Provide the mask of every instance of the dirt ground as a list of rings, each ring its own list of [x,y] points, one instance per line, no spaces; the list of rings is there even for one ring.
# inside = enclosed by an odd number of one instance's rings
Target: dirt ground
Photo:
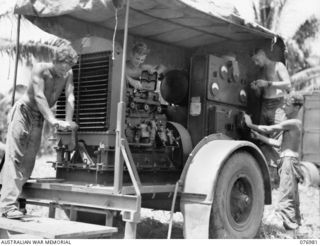
[[[302,225],[299,230],[295,235],[291,233],[287,233],[266,225],[262,222],[257,238],[262,239],[290,239],[296,237],[296,238],[311,239],[320,239],[320,188],[316,188],[303,186],[299,186],[300,200],[300,208],[302,216]],[[167,238],[167,236],[170,214],[168,211],[163,211],[146,209],[142,209],[142,222],[138,225],[137,234],[137,238],[152,239],[156,239]],[[55,172],[51,165],[47,163],[52,157],[45,156],[38,159],[33,173],[32,177],[54,177]],[[183,218],[182,213],[178,212],[173,215],[173,223],[172,238],[183,238],[183,231],[182,227],[183,223]],[[41,207],[28,205],[27,209],[31,214],[46,216],[47,208],[43,208]],[[116,225],[120,231],[114,238],[123,238],[124,226],[121,220],[117,220]],[[272,205],[268,206],[265,206],[265,210],[264,217],[268,215],[272,210]],[[56,216],[62,219],[67,219],[63,211],[58,211]],[[277,190],[273,190],[272,195],[274,201],[277,194]]]

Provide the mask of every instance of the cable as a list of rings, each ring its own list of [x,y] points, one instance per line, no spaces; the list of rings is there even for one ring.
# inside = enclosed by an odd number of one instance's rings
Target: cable
[[[115,58],[115,41],[116,35],[118,24],[118,8],[115,8],[115,24],[113,36],[112,47],[113,47],[112,56],[112,60],[116,59]]]
[[[17,23],[17,29],[16,46],[16,52],[15,63],[14,78],[14,82],[12,95],[12,99],[11,106],[13,106],[15,101],[16,86],[17,82],[18,64],[19,59],[20,43],[20,28],[21,20],[21,16],[19,13]]]
[[[12,42],[13,37],[12,39],[13,30],[13,26],[14,24],[12,18],[12,17],[10,17],[11,25],[10,41],[10,46]],[[11,59],[10,55],[8,55],[9,65],[8,70],[7,79],[8,81],[10,76],[11,70]]]
[[[171,237],[172,230],[173,218],[174,211],[177,195],[181,181],[180,183],[180,179],[176,184],[175,187],[173,199],[170,213],[169,227],[168,230],[167,239],[170,239]]]

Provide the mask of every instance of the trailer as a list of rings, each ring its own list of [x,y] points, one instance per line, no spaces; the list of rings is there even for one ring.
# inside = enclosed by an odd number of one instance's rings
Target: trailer
[[[146,0],[106,1],[92,1],[95,10],[86,11],[86,5],[69,6],[61,4],[50,10],[50,0],[45,6],[39,1],[21,1],[15,11],[42,29],[59,37],[69,39],[79,54],[79,61],[73,68],[75,91],[75,107],[74,120],[79,126],[78,132],[56,132],[56,160],[52,163],[56,171],[56,179],[42,179],[32,180],[25,185],[21,198],[27,203],[46,205],[50,208],[50,216],[54,217],[55,208],[62,207],[69,211],[70,220],[100,223],[111,225],[116,214],[121,213],[125,225],[125,238],[135,238],[137,226],[141,218],[141,208],[181,211],[184,218],[184,238],[253,238],[259,230],[265,204],[271,204],[271,188],[267,162],[261,150],[252,142],[242,120],[243,111],[253,114],[256,123],[259,118],[260,102],[250,89],[250,82],[255,80],[258,72],[251,60],[251,52],[257,48],[264,48],[272,59],[285,63],[285,46],[281,37],[253,23],[248,23],[234,13],[226,17],[217,11],[196,5],[191,1],[173,0],[168,1]],[[164,64],[169,70],[163,77],[144,74],[141,78],[143,90],[134,90],[126,85],[125,73],[128,48],[136,40],[145,42],[152,49],[147,62],[154,64]],[[62,94],[56,105],[56,118],[65,119],[65,98]],[[73,37],[68,33],[77,32],[78,36]]]

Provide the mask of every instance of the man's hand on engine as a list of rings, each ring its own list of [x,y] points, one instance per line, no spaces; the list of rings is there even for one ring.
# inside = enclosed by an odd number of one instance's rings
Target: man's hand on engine
[[[253,83],[255,87],[260,88],[268,87],[269,86],[269,82],[265,80],[261,79],[259,79],[251,83],[251,88]]]
[[[260,136],[262,136],[257,132],[253,130],[251,130],[250,135],[252,139],[255,139],[260,140]]]
[[[55,120],[57,121],[54,121],[53,125],[57,130],[68,131],[66,130],[71,130],[71,127],[70,122],[60,120]]]
[[[156,73],[154,72],[158,72],[158,70],[156,66],[152,66],[152,68],[151,66],[148,72],[151,74]]]
[[[77,123],[73,121],[69,121],[68,123],[70,124],[70,130],[74,131],[78,129],[78,127]]]

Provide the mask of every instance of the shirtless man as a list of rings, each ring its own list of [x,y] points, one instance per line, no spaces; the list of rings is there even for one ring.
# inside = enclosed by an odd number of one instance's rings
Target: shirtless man
[[[141,86],[140,78],[142,71],[147,71],[151,73],[157,72],[159,74],[164,72],[165,68],[163,65],[155,66],[147,64],[144,64],[146,58],[150,51],[145,43],[140,42],[135,44],[132,49],[129,58],[126,63],[126,78],[129,85],[135,89],[142,89],[142,84]]]
[[[279,168],[280,181],[278,198],[275,215],[275,222],[286,229],[296,229],[301,223],[299,205],[298,182],[303,180],[302,171],[299,162],[299,149],[302,123],[298,118],[298,114],[303,104],[303,96],[297,93],[291,93],[286,99],[283,108],[287,119],[280,123],[268,126],[266,125],[256,125],[252,123],[251,119],[248,115],[244,115],[247,126],[252,129],[253,137],[269,145],[273,146],[280,147],[281,151],[280,158],[280,170]],[[266,137],[265,134],[267,134],[283,131],[283,135],[282,142],[279,142],[279,140]]]
[[[251,87],[259,97],[262,93],[262,101],[260,119],[259,124],[264,125],[270,125],[277,124],[286,119],[285,114],[282,108],[285,94],[291,87],[290,77],[286,68],[283,63],[270,60],[263,49],[256,49],[252,57],[253,62],[259,67],[263,68],[261,78],[251,83]],[[278,148],[272,147],[262,144],[260,147],[266,158],[270,167],[270,173],[273,187],[278,185],[279,178],[276,172],[276,163],[279,158]],[[270,137],[275,138],[281,138],[281,132],[272,134]]]
[[[252,82],[250,87],[258,93],[258,94],[262,93],[262,107],[261,111],[260,124],[265,125],[269,125],[276,124],[280,122],[286,118],[282,109],[284,95],[285,95],[287,90],[291,89],[291,84],[290,77],[286,68],[283,63],[270,60],[262,49],[257,49],[252,57],[253,62],[258,66],[263,68],[262,78]]]
[[[6,145],[6,159],[1,173],[2,177],[2,185],[0,201],[0,211],[2,215],[8,218],[21,218],[24,214],[17,208],[17,200],[25,183],[30,177],[34,167],[36,155],[40,147],[42,130],[43,120],[47,120],[50,125],[62,130],[77,128],[77,124],[72,121],[74,106],[73,82],[71,66],[75,64],[77,60],[77,53],[68,45],[63,45],[57,49],[54,61],[49,63],[39,63],[34,65],[31,75],[31,78],[26,92],[19,101],[16,102],[8,117],[9,122]],[[66,99],[66,121],[56,119],[50,108],[55,104],[64,88],[65,89]]]

